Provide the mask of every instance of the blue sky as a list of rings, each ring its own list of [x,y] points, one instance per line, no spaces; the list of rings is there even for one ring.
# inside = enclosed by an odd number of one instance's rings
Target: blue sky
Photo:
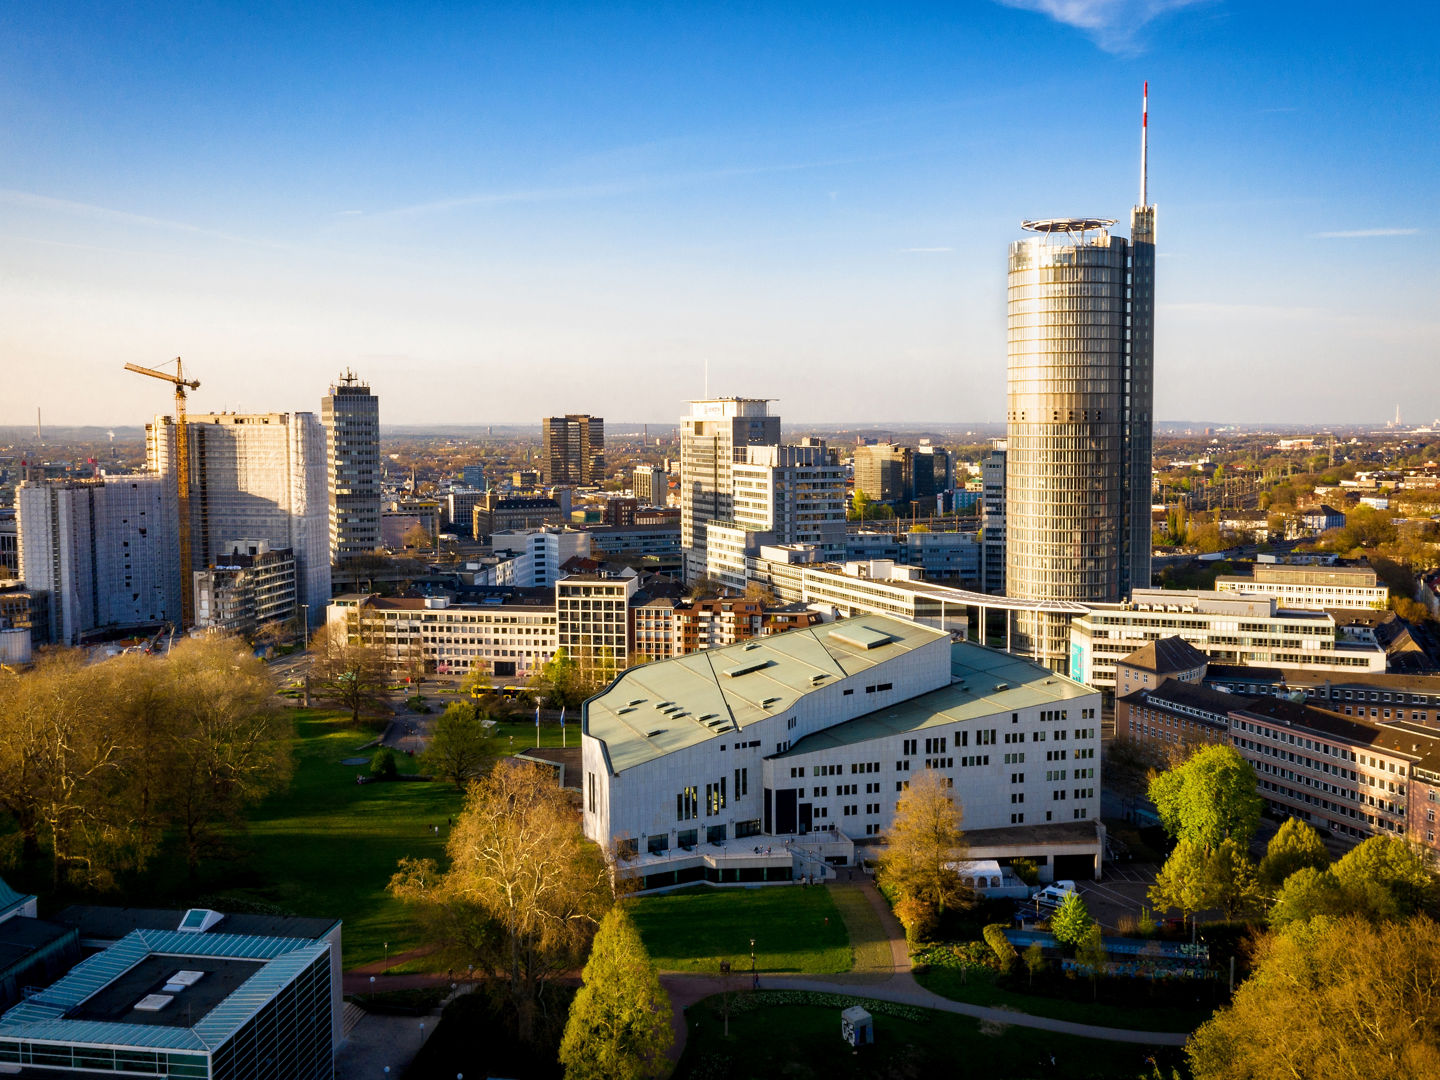
[[[1140,86],[1151,81],[1151,198],[1158,206],[1157,416],[1169,420],[1318,422],[1440,415],[1435,209],[1440,188],[1438,17],[1428,5],[1156,0],[970,0],[947,4],[339,5],[10,5],[0,22],[0,423],[29,423],[38,404],[54,423],[136,424],[165,405],[164,388],[120,370],[181,355],[202,381],[194,409],[314,409],[333,375],[352,366],[382,395],[382,421],[507,423],[578,409],[617,419],[671,419],[702,390],[707,359],[711,392],[776,397],[782,417],[806,422],[1000,420],[1004,414],[1005,255],[1023,217],[1127,215],[1137,196]]]

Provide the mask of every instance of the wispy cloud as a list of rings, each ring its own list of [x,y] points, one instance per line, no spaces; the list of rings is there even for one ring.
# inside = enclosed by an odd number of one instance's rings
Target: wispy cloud
[[[1007,6],[1046,15],[1061,23],[1082,30],[1101,49],[1119,55],[1134,55],[1143,51],[1140,34],[1144,27],[1158,17],[1206,0],[998,0]]]
[[[1312,238],[1329,239],[1350,239],[1417,235],[1421,230],[1413,227],[1381,227],[1363,229],[1328,231],[1311,234]]]
[[[900,253],[948,253],[953,251],[954,249],[948,246],[936,246],[932,247],[909,247],[900,249]]]
[[[28,192],[9,189],[0,189],[0,204],[108,222],[113,224],[142,227],[223,240],[228,242],[261,247],[276,247],[277,245],[173,220],[160,218]]]

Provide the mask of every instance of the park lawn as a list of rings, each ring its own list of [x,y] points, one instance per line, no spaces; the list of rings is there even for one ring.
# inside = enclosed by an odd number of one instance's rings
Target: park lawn
[[[932,966],[915,972],[915,979],[923,987],[943,997],[978,1005],[1006,1008],[1035,1015],[1074,1022],[1144,1031],[1171,1032],[1191,1031],[1208,1019],[1220,1001],[1212,1000],[1220,987],[1218,983],[1206,984],[1198,982],[1191,984],[1202,1001],[1192,1007],[1106,1003],[1104,984],[1099,989],[1099,1002],[1091,1001],[1092,989],[1087,979],[1066,980],[1067,989],[1073,986],[1074,998],[1019,992],[997,985],[998,972],[990,970],[969,970]]]
[[[783,991],[761,996],[752,1008],[743,994],[736,996],[726,1037],[718,996],[703,1000],[688,1010],[686,1048],[670,1080],[707,1080],[712,1077],[749,1078],[902,1080],[920,1076],[973,1077],[989,1080],[1028,1080],[1034,1078],[1084,1080],[1151,1076],[1153,1058],[1168,1077],[1170,1067],[1181,1064],[1179,1051],[1060,1035],[1036,1029],[994,1025],[958,1015],[915,1008],[860,1002],[874,1010],[875,1044],[853,1051],[840,1035],[841,998],[825,1004],[771,1004],[778,1001],[814,1002],[815,996]]]
[[[226,896],[247,897],[297,914],[342,918],[345,967],[383,959],[387,941],[391,957],[421,944],[414,921],[384,890],[401,857],[410,856],[443,860],[448,821],[460,811],[461,796],[453,785],[412,781],[356,785],[353,778],[367,767],[339,765],[341,759],[373,754],[357,749],[371,737],[348,726],[343,714],[313,710],[296,710],[295,773],[289,788],[265,800],[249,815],[247,834],[240,842],[249,851],[241,887],[222,887]],[[398,755],[401,772],[414,772],[414,760]]]
[[[761,973],[842,973],[852,969],[852,954],[847,929],[826,887],[787,885],[749,888],[737,887],[713,888],[705,886],[634,900],[631,913],[654,963],[662,970],[686,972],[718,972],[720,960],[729,960],[736,970],[748,970],[751,937],[755,938],[756,968]]]
[[[538,746],[546,748],[567,746],[571,748],[579,748],[581,739],[578,710],[576,715],[568,718],[563,734],[558,722],[544,718],[537,732],[532,716],[528,720],[522,716],[497,722],[494,731],[502,753],[515,753]]]

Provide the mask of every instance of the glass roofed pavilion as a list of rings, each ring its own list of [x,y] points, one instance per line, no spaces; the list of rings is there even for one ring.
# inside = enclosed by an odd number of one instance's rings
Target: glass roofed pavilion
[[[619,856],[620,872],[640,877],[647,890],[704,879],[716,883],[782,881],[813,874],[819,881],[884,839],[901,793],[917,773],[930,768],[946,779],[963,806],[966,829],[986,830],[985,858],[1027,855],[1060,877],[1092,876],[1103,839],[1099,818],[1099,692],[1014,655],[952,639],[951,633],[884,615],[866,615],[631,668],[584,706],[582,737],[584,830],[587,836]]]
[[[0,1016],[0,1075],[43,1077],[111,1075],[216,1080],[319,1080],[333,1076],[334,1014],[332,943],[327,940],[230,934],[185,927],[178,930],[133,930],[71,969],[63,978]]]

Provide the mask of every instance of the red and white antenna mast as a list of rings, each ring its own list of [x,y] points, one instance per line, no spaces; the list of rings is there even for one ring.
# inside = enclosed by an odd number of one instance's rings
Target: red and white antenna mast
[[[1139,203],[1142,207],[1148,205],[1148,79],[1144,84],[1142,99],[1142,130],[1140,184],[1140,198]]]

